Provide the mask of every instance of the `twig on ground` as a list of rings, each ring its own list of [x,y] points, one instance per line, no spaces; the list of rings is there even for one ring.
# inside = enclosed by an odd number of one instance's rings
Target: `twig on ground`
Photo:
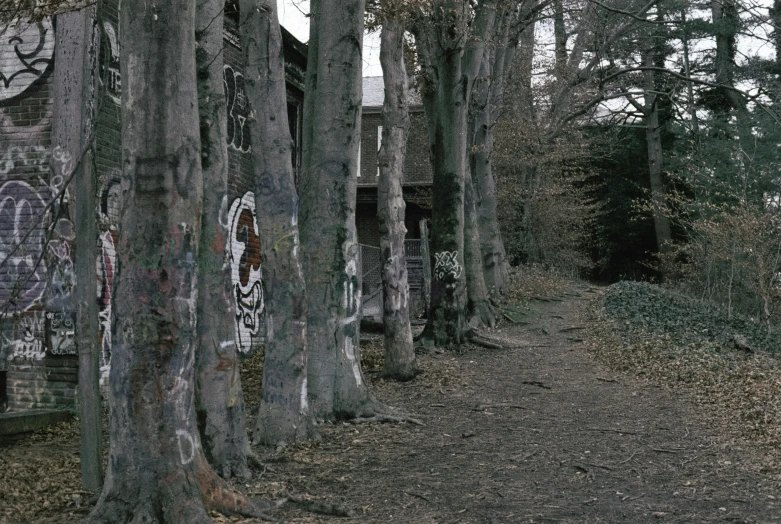
[[[523,410],[530,409],[525,406],[520,405],[516,404],[506,403],[499,403],[495,404],[481,404],[473,408],[473,411],[482,411],[490,409],[502,408],[506,407],[507,408],[521,409]]]
[[[636,432],[621,429],[599,428],[584,428],[584,432],[585,431],[610,432],[619,434],[636,435]]]
[[[404,493],[410,496],[416,497],[426,501],[430,503],[432,502],[428,497],[422,494],[415,492],[409,491],[405,491]]]
[[[637,454],[636,450],[635,452],[632,453],[629,458],[626,459],[617,463],[619,465],[625,464],[626,463],[632,460]]]

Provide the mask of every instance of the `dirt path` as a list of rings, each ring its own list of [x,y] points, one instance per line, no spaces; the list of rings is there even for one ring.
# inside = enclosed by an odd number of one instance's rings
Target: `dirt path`
[[[318,516],[285,504],[278,515],[282,522],[439,523],[607,522],[620,523],[781,522],[780,472],[767,467],[761,450],[721,427],[706,407],[632,377],[614,374],[595,361],[586,350],[593,300],[601,291],[583,285],[555,298],[532,301],[521,322],[487,335],[513,346],[510,350],[471,349],[461,354],[441,353],[421,357],[424,374],[406,385],[382,381],[368,374],[378,398],[424,419],[425,426],[402,424],[370,425],[328,424],[321,427],[322,441],[260,454],[264,467],[250,480],[236,485],[259,498],[277,498],[287,491],[353,509],[353,518]],[[0,498],[25,484],[38,499],[15,498],[0,515],[0,523],[75,522],[85,509],[35,506],[41,500],[39,485],[58,492],[54,502],[78,497],[77,435],[72,428],[0,448]],[[369,337],[368,347],[379,351],[380,337]],[[257,522],[215,516],[219,522]],[[35,478],[8,476],[13,470]],[[48,475],[58,468],[61,476]]]
[[[598,289],[581,287],[559,301],[535,301],[525,323],[493,334],[519,347],[508,351],[476,349],[460,355],[442,354],[423,357],[426,374],[414,383],[400,385],[378,382],[374,385],[381,399],[423,417],[427,426],[325,426],[323,441],[305,449],[290,450],[265,458],[272,461],[258,492],[271,495],[286,488],[355,508],[357,522],[455,523],[460,522],[666,522],[781,522],[781,496],[777,472],[762,471],[762,452],[717,429],[704,407],[629,377],[614,375],[592,359],[583,347],[588,309]],[[337,519],[284,510],[281,516],[285,522],[325,522]]]

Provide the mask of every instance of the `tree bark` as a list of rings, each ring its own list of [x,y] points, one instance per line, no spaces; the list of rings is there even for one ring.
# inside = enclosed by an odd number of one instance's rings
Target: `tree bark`
[[[272,446],[290,444],[317,436],[308,401],[307,358],[307,306],[305,282],[299,257],[298,202],[291,157],[292,141],[288,123],[282,39],[275,0],[240,0],[242,50],[246,59],[245,80],[250,109],[250,130],[257,146],[252,148],[252,157],[256,183],[255,194],[260,231],[264,289],[266,337],[261,403],[253,443]]]
[[[661,139],[661,129],[659,116],[658,97],[656,90],[655,72],[651,70],[643,71],[645,95],[644,111],[646,120],[646,134],[652,205],[657,244],[659,252],[664,253],[668,252],[671,246],[671,230],[670,221],[666,209],[666,193],[662,170],[663,164],[663,153]],[[645,65],[650,67],[654,66],[654,57],[652,53],[646,53],[645,60]]]
[[[224,478],[250,476],[247,459],[249,450],[243,394],[240,380],[237,348],[232,323],[234,308],[231,292],[230,266],[226,257],[226,240],[229,234],[220,215],[225,213],[228,200],[228,181],[227,120],[223,75],[223,18],[224,2],[220,0],[198,0],[196,7],[196,58],[200,121],[201,166],[203,174],[203,204],[199,253],[198,318],[196,364],[196,409],[198,424],[206,456],[218,474]]]
[[[483,1],[477,7],[471,37],[468,32],[470,13],[468,3],[451,0],[440,0],[434,4],[429,27],[419,23],[416,33],[420,56],[426,78],[423,95],[423,101],[428,123],[433,179],[431,245],[433,274],[430,312],[423,336],[439,346],[454,347],[461,343],[464,335],[467,299],[464,269],[464,186],[467,166],[467,114],[472,85],[481,61],[487,37],[492,31],[496,9],[492,1]]]
[[[404,241],[407,230],[404,222],[406,206],[401,185],[407,141],[411,124],[408,109],[408,81],[404,59],[404,24],[390,13],[382,22],[380,61],[383,69],[385,92],[381,148],[379,152],[378,211],[381,256],[383,264],[382,278],[384,307],[383,316],[385,351],[382,375],[397,380],[410,380],[419,373],[416,364],[409,314],[409,285]],[[382,6],[388,8],[388,1]]]
[[[464,257],[466,274],[468,325],[472,329],[480,327],[495,327],[496,320],[484,276],[481,249],[481,241],[476,208],[476,193],[471,172],[467,172],[464,187]]]
[[[97,5],[59,15],[56,19],[56,64],[54,86],[53,157],[61,161],[52,163],[53,172],[64,181],[76,169],[73,191],[68,190],[72,204],[73,232],[75,236],[75,281],[81,283],[72,289],[73,304],[60,304],[62,311],[48,311],[52,315],[69,315],[76,311],[75,342],[79,357],[78,398],[80,430],[80,460],[82,483],[85,490],[97,491],[102,484],[101,399],[99,385],[99,322],[96,295],[97,275],[95,262],[97,258],[96,197],[93,145],[88,143],[94,124],[93,110],[96,104],[97,58],[98,47],[95,37]],[[66,260],[73,264],[65,245],[69,240],[61,238],[49,247],[57,246],[53,251],[63,256],[58,256],[58,266]],[[58,234],[69,221],[63,217],[58,217]],[[81,153],[86,148],[90,150],[82,157]]]
[[[357,160],[360,137],[362,51],[364,0],[314,0],[311,4],[312,19],[308,58],[307,87],[311,86],[304,109],[304,162],[301,179],[301,243],[309,301],[308,332],[310,352],[307,365],[310,405],[316,419],[347,418],[373,414],[373,402],[360,365],[359,338],[361,294],[359,283],[358,248],[355,220],[355,205],[358,167]]]
[[[261,516],[260,509],[222,482],[206,461],[196,423],[194,365],[195,356],[200,224],[203,203],[195,55],[195,1],[173,0],[152,6],[141,0],[124,0],[119,14],[124,37],[122,49],[122,91],[123,206],[120,219],[119,268],[109,397],[111,445],[108,470],[100,500],[87,521],[95,523],[157,522],[190,524],[211,522],[207,510]]]
[[[746,103],[743,97],[734,90],[734,60],[740,21],[735,0],[711,0],[711,6],[712,20],[714,25],[716,41],[715,68],[715,83],[721,85],[720,92],[731,108],[737,110],[741,113],[746,112]]]

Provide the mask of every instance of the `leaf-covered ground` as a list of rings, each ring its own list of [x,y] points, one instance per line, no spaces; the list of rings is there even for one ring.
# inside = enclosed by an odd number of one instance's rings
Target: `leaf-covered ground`
[[[623,316],[629,308],[610,309],[614,291],[537,274],[516,276],[516,289],[499,329],[484,335],[508,346],[502,351],[467,346],[461,353],[434,353],[420,357],[424,374],[404,385],[378,379],[382,339],[367,334],[362,344],[365,370],[377,397],[424,420],[425,426],[404,424],[360,425],[341,423],[322,425],[320,441],[278,450],[259,450],[262,467],[236,487],[256,497],[276,500],[287,493],[348,508],[354,516],[343,518],[315,514],[286,503],[276,514],[281,522],[402,522],[406,523],[603,522],[781,522],[781,473],[775,412],[779,382],[776,362],[762,350],[750,355],[710,337],[691,339],[657,329],[648,310]],[[76,423],[0,447],[0,522],[75,522],[85,514],[88,495],[79,491]],[[257,397],[261,357],[246,362],[243,377],[250,400]],[[251,523],[255,520],[214,516],[217,521]]]

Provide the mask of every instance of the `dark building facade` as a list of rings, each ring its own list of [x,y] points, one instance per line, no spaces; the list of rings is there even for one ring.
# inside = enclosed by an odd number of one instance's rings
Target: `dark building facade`
[[[382,311],[381,292],[381,276],[379,262],[379,237],[377,213],[378,154],[382,132],[382,108],[384,101],[384,83],[382,77],[364,77],[363,82],[363,100],[361,130],[360,167],[357,196],[356,220],[359,242],[362,246],[363,316],[379,317]],[[431,217],[431,190],[433,177],[431,169],[426,121],[421,101],[417,93],[411,90],[409,104],[411,127],[407,145],[402,185],[406,204],[405,225],[407,229],[406,246],[413,314],[423,314],[423,304],[421,296],[423,288],[421,238],[421,221]]]
[[[76,162],[74,155],[55,144],[52,124],[55,119],[55,27],[49,19],[37,23],[8,26],[0,44],[0,387],[0,410],[5,401],[10,409],[55,408],[72,405],[75,398],[78,350],[75,340],[75,315],[63,304],[70,304],[75,284],[73,246],[75,237],[69,209],[78,202],[78,196],[68,189],[65,178]],[[89,98],[91,118],[94,130],[99,209],[95,210],[99,226],[96,295],[100,309],[101,380],[107,377],[111,356],[111,313],[120,202],[121,146],[121,118],[120,29],[118,25],[118,0],[100,0],[92,30],[98,74],[94,96]],[[238,15],[234,2],[226,3],[224,34],[224,76],[228,117],[229,193],[222,219],[230,235],[229,249],[234,287],[246,297],[234,319],[238,349],[249,354],[261,341],[262,292],[260,286],[260,270],[241,262],[255,258],[244,253],[260,250],[255,208],[250,153],[253,144],[248,128],[242,57],[238,32]],[[307,47],[283,29],[290,129],[295,144],[292,161],[297,171],[300,166],[300,137]],[[249,223],[255,231],[246,232]]]

